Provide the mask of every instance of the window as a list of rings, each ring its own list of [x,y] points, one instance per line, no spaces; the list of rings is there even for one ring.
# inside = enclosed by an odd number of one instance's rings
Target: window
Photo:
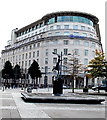
[[[70,35],[70,33],[68,32],[64,32],[64,35]]]
[[[79,55],[79,49],[74,49],[74,53],[75,55]]]
[[[56,64],[57,62],[57,57],[54,57],[53,60],[53,64]]]
[[[55,18],[52,18],[48,20],[48,24],[51,24],[55,22]]]
[[[33,59],[35,56],[35,52],[33,52]]]
[[[92,28],[88,27],[88,31],[91,31],[91,29]]]
[[[79,34],[79,32],[74,32],[73,34],[74,36],[78,36]]]
[[[81,26],[81,30],[85,30],[85,26]]]
[[[68,49],[64,49],[64,55],[68,55]]]
[[[89,46],[89,42],[84,42],[84,46],[87,47]]]
[[[27,58],[27,52],[26,54],[26,60]]]
[[[55,35],[60,35],[60,32],[55,32]]]
[[[31,44],[29,47],[30,51],[32,48]]]
[[[33,48],[37,47],[35,46],[37,45],[33,44]]]
[[[52,33],[48,33],[48,36],[52,36]]]
[[[73,25],[73,29],[77,30],[78,29],[78,25]]]
[[[37,43],[37,47],[40,47],[40,43]]]
[[[95,43],[92,43],[91,47],[92,45],[92,48],[95,48]]]
[[[64,25],[64,29],[69,29],[69,25]]]
[[[45,64],[48,64],[48,58],[45,58]]]
[[[67,63],[67,58],[63,58],[64,65],[65,64]]]
[[[94,35],[90,34],[90,38],[93,38],[93,36]]]
[[[50,26],[50,30],[53,30],[53,26]]]
[[[22,67],[24,67],[24,61],[22,61]]]
[[[84,54],[86,56],[88,56],[88,50],[85,49]]]
[[[22,54],[22,59],[24,59],[24,54]]]
[[[92,51],[92,56],[95,57],[95,51]]]
[[[68,45],[68,40],[64,40],[63,43],[64,41],[64,45]]]
[[[87,33],[83,33],[82,35],[83,37],[87,37]]]
[[[74,40],[73,44],[74,42],[74,45],[80,45],[80,41],[78,40]]]
[[[57,53],[57,49],[53,49],[53,51],[56,55]]]
[[[31,58],[31,51],[29,54],[29,58]]]
[[[39,57],[39,51],[37,51],[37,57]]]
[[[48,49],[46,49],[46,56],[48,56]]]
[[[27,61],[25,61],[25,66],[27,66]]]
[[[84,60],[84,64],[87,65],[88,63],[88,59],[86,57]]]
[[[31,64],[31,60],[29,60],[29,67]]]
[[[62,26],[58,25],[57,24],[56,29],[61,29],[61,27]]]

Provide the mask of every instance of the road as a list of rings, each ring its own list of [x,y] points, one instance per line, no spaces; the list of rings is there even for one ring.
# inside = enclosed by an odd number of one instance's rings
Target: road
[[[48,103],[28,103],[24,102],[21,98],[21,94],[20,93],[22,92],[21,89],[8,89],[4,91],[0,90],[0,118],[99,118],[105,118],[105,103],[92,105],[84,104],[70,104]],[[42,89],[42,92],[45,91],[49,92],[49,88],[48,90]],[[38,90],[34,92],[39,92],[39,90]],[[41,90],[40,91],[41,93]]]

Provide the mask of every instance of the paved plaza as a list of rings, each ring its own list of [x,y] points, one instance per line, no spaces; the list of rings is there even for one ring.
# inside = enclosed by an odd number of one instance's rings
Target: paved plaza
[[[4,91],[0,90],[0,116],[1,120],[3,118],[105,118],[105,102],[104,102],[101,104],[87,105],[89,104],[74,104],[56,103],[27,103],[22,100],[21,92],[25,91],[23,89],[22,91],[19,87],[18,89],[7,89]],[[33,92],[40,93],[52,93],[52,89],[47,89],[48,88],[44,89],[38,89],[33,91]],[[70,92],[70,88],[69,90],[64,90],[64,93]],[[104,98],[104,96],[100,96],[98,97]]]

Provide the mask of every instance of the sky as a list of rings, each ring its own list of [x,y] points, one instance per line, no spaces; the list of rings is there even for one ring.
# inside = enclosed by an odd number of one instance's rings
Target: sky
[[[16,28],[20,29],[21,28],[40,19],[45,15],[52,12],[63,11],[77,11],[89,13],[95,15],[99,20],[99,24],[101,36],[103,47],[105,50],[105,1],[107,0],[52,0],[54,1],[50,0],[0,0],[0,52],[4,49],[7,44],[7,41],[11,39],[11,31]]]

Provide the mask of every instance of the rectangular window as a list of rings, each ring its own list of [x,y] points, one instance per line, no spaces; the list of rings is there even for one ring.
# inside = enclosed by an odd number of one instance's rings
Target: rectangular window
[[[87,37],[87,33],[83,33],[82,35],[83,37]]]
[[[66,64],[67,62],[67,58],[63,58],[63,63]]]
[[[64,35],[70,35],[70,33],[68,32],[64,32]]]
[[[79,40],[75,40],[73,41],[74,45],[80,45],[80,41]]]
[[[45,58],[45,64],[48,64],[48,58]]]
[[[77,30],[78,29],[78,25],[73,25],[73,29]]]
[[[27,52],[26,54],[26,60],[27,58]]]
[[[60,32],[55,32],[55,35],[60,35]]]
[[[75,55],[79,55],[79,49],[74,49],[74,53]]]
[[[84,46],[87,47],[89,46],[89,42],[84,42]]]
[[[68,40],[64,40],[63,43],[64,41],[64,45],[68,45]]]
[[[29,54],[29,58],[31,58],[31,51]]]
[[[57,24],[56,29],[61,29],[61,27],[62,26],[58,25]]]
[[[53,60],[53,64],[56,64],[57,62],[57,57],[54,57]]]
[[[39,51],[37,51],[37,57],[39,57]]]
[[[85,30],[85,26],[81,26],[81,30]]]
[[[84,53],[85,56],[88,56],[88,50],[85,50]]]
[[[48,49],[46,49],[46,56],[48,56]]]
[[[95,48],[95,43],[92,43],[91,47],[92,45],[92,48]]]
[[[29,60],[29,67],[31,64],[31,60]]]
[[[84,64],[87,65],[88,65],[88,59],[86,57],[84,60]]]
[[[57,49],[53,49],[53,51],[56,55],[57,53]]]
[[[50,30],[53,30],[53,26],[50,26]]]
[[[25,61],[25,66],[27,66],[27,61]]]
[[[35,56],[35,52],[33,52],[33,59]]]
[[[48,33],[48,36],[52,36],[52,33]]]
[[[68,49],[64,49],[64,55],[68,55]]]
[[[74,32],[73,34],[74,36],[78,36],[79,34],[79,32]]]
[[[69,29],[69,25],[64,25],[64,29]]]

